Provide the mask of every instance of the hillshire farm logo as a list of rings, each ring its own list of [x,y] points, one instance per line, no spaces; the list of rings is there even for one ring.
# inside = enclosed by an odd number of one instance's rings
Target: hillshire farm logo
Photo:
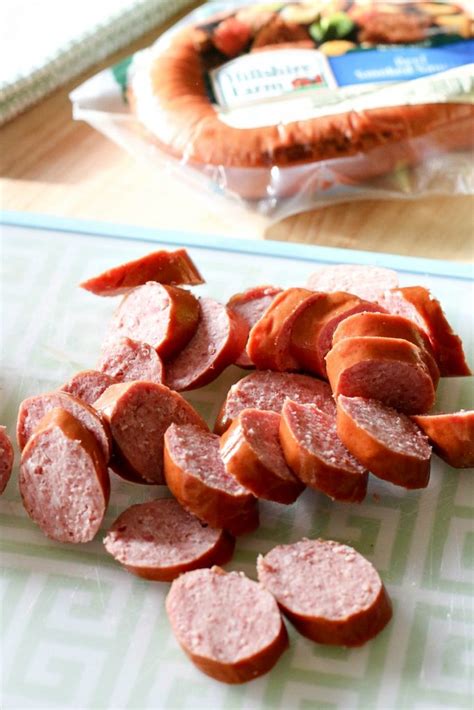
[[[334,83],[325,56],[314,50],[279,50],[246,55],[229,62],[211,73],[211,78],[216,97],[220,105],[229,108],[255,101],[268,99],[311,88],[328,88]]]
[[[328,86],[321,73],[311,76],[313,69],[309,64],[294,65],[287,64],[282,66],[274,65],[267,69],[263,70],[256,68],[249,71],[238,71],[228,76],[230,89],[234,97],[248,97],[257,96],[279,95],[288,91],[288,79],[292,87],[297,88],[315,84]]]

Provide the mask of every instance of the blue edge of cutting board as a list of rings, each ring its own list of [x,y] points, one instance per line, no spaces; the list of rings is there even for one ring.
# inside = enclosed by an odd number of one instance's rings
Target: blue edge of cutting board
[[[371,264],[388,267],[398,271],[448,277],[465,280],[472,280],[474,276],[474,265],[469,263],[370,252],[275,241],[238,239],[224,236],[212,236],[196,233],[138,227],[132,225],[66,218],[26,212],[3,211],[0,215],[0,224],[10,226],[105,237],[126,240],[137,240],[154,243],[176,244],[181,246],[216,250],[221,252],[240,253],[308,261],[312,260],[320,262],[333,263]]]

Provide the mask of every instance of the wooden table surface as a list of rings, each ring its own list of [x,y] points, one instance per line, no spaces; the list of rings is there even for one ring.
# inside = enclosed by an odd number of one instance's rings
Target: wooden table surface
[[[141,226],[252,238],[261,238],[472,262],[474,254],[474,200],[468,197],[439,197],[405,201],[369,201],[341,204],[295,215],[274,223],[250,213],[235,218],[213,210],[209,203],[187,187],[159,171],[137,161],[85,123],[72,121],[68,92],[86,78],[139,48],[146,46],[171,23],[167,23],[93,68],[0,129],[0,194],[3,209],[36,212],[62,216],[131,224]]]

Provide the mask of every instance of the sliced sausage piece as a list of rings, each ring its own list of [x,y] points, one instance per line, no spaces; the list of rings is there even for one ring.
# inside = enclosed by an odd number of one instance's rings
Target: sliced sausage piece
[[[197,412],[179,394],[160,384],[142,381],[114,385],[107,389],[94,405],[109,424],[114,442],[114,455],[119,462],[123,462],[124,469],[152,484],[163,484],[163,437],[166,430],[172,423],[182,424],[191,423],[207,431],[207,425]]]
[[[36,427],[47,412],[58,407],[67,411],[79,421],[97,440],[102,450],[106,463],[110,459],[111,451],[111,439],[108,427],[101,418],[96,410],[89,405],[65,392],[57,391],[33,396],[24,400],[20,405],[17,422],[17,439],[19,447],[23,449]]]
[[[379,300],[386,310],[413,320],[427,333],[432,345],[440,372],[442,377],[457,376],[470,376],[471,371],[467,362],[460,337],[454,333],[446,317],[438,300],[432,297],[428,289],[419,286],[396,289],[385,293]]]
[[[304,539],[293,544],[276,546],[267,555],[258,557],[257,568],[259,581],[275,596],[281,609],[299,632],[317,643],[347,646],[360,646],[378,634],[392,618],[391,602],[378,573],[371,563],[351,547],[334,541]]]
[[[433,406],[435,399],[435,388],[423,354],[419,347],[405,340],[379,337],[353,337],[339,341],[326,356],[327,371],[330,383],[335,396],[343,394],[349,397],[362,397],[368,399],[376,399],[406,414],[411,414],[427,412]]]
[[[123,294],[133,288],[153,281],[170,285],[195,285],[205,283],[191,258],[185,249],[179,249],[174,251],[157,251],[140,258],[112,268],[81,283],[80,287],[100,296],[114,296]]]
[[[310,275],[307,281],[307,288],[315,291],[330,292],[344,291],[356,295],[365,300],[372,301],[385,291],[397,287],[399,283],[398,275],[395,271],[382,267],[377,267],[369,265],[341,264],[322,266]]]
[[[297,477],[308,486],[325,494],[335,500],[360,502],[364,499],[367,491],[368,473],[362,464],[348,451],[337,434],[335,417],[326,414],[313,404],[300,404],[287,400],[283,406],[280,427],[280,440],[286,461]]]
[[[165,434],[164,463],[166,482],[173,494],[185,509],[213,527],[227,529],[231,534],[238,535],[256,530],[259,522],[257,500],[250,492],[239,484],[225,469],[219,450],[219,437],[192,425],[171,425]]]
[[[243,486],[253,493],[256,497],[288,504],[294,502],[304,489],[304,485],[292,474],[285,461],[279,438],[280,415],[274,412],[254,409],[246,409],[241,412],[221,438],[220,446],[221,454],[226,470]]]
[[[122,300],[114,314],[107,333],[104,346],[110,341],[124,336],[150,344],[163,359],[170,358],[184,347],[196,332],[200,316],[199,302],[190,292],[178,287],[162,285],[155,282],[149,282],[130,291]]]
[[[215,433],[222,434],[244,409],[252,408],[280,413],[286,398],[299,403],[313,403],[327,413],[335,417],[336,408],[331,389],[327,383],[310,376],[290,373],[279,373],[271,371],[257,371],[249,374],[233,385],[221,407],[214,429]]]
[[[407,416],[377,401],[355,397],[351,398],[340,395],[337,400],[337,431],[341,440],[352,454],[373,474],[394,484],[410,489],[423,488],[429,484],[431,448],[427,438],[416,424]]]
[[[282,292],[275,297],[272,303],[250,331],[247,344],[247,352],[251,360],[258,369],[268,369],[280,372],[299,369],[299,363],[291,352],[291,335],[295,320],[320,296],[307,289],[299,288],[291,288]]]
[[[332,346],[333,334],[339,324],[354,313],[358,313],[383,310],[381,306],[365,301],[354,295],[342,292],[320,293],[313,303],[300,314],[294,323],[291,335],[291,352],[297,360],[301,368],[319,376],[326,377],[326,367],[325,358]]]
[[[166,610],[174,633],[181,647],[191,660],[201,671],[217,680],[232,684],[246,682],[264,674],[271,669],[288,646],[288,635],[275,599],[262,585],[247,578],[243,573],[235,572],[226,573],[218,567],[187,572],[173,582],[166,600]]]
[[[455,468],[465,468],[474,467],[474,410],[449,413],[442,413],[430,415],[418,415],[411,417],[430,440],[438,456]]]
[[[100,446],[88,430],[69,412],[60,408],[54,408],[46,413],[29,439],[22,453],[20,468],[19,486],[24,506],[29,516],[49,538],[59,542],[84,543],[93,539],[100,528],[108,504],[110,489],[107,467]]]
[[[123,337],[113,341],[108,341],[106,347],[102,349],[101,356],[98,366],[101,371],[114,378],[115,382],[132,381],[138,380],[162,383],[164,378],[163,364],[160,357],[152,346],[147,343],[133,340],[127,337]]]
[[[439,382],[440,374],[429,338],[423,330],[413,321],[398,315],[374,312],[354,314],[341,322],[336,329],[333,336],[333,345],[348,337],[386,337],[406,340],[418,346],[423,353],[424,358],[431,375],[435,388]]]
[[[248,289],[244,292],[236,294],[228,301],[227,306],[230,310],[240,315],[246,322],[250,330],[263,315],[274,299],[277,294],[281,293],[282,289],[272,286],[257,286]],[[235,364],[246,369],[254,366],[245,349],[236,360]]]
[[[109,386],[118,383],[116,379],[110,375],[96,370],[86,370],[77,373],[58,390],[63,391],[92,406],[94,403]]]
[[[104,540],[105,549],[129,571],[140,577],[156,581],[171,581],[183,573],[194,569],[227,563],[232,557],[235,541],[227,532],[211,528],[183,509],[175,499],[160,499],[131,506],[116,519]]]
[[[0,496],[4,491],[10,478],[13,466],[14,456],[14,452],[12,444],[7,432],[6,427],[0,425]]]
[[[200,300],[201,316],[198,328],[194,336],[187,346],[172,360],[167,364],[166,371],[167,384],[170,388],[180,391],[198,388],[214,380],[222,373],[225,368],[234,363],[245,347],[248,333],[248,327],[244,320],[221,304],[211,299],[205,298]]]

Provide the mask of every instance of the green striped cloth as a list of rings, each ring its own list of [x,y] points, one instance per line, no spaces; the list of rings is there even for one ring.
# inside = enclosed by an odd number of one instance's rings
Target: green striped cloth
[[[29,0],[3,0],[0,9],[0,124],[8,121],[58,87],[115,51],[131,42],[185,7],[191,5],[193,0],[98,0],[84,0],[80,3],[64,2],[60,0],[44,0],[40,3],[33,3]]]

